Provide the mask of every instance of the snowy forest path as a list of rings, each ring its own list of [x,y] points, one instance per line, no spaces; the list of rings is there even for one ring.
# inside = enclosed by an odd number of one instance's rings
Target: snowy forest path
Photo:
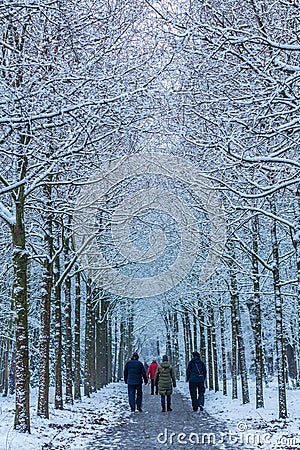
[[[190,402],[179,392],[175,390],[172,396],[172,412],[161,412],[160,399],[159,395],[150,395],[149,386],[143,386],[143,412],[135,412],[124,418],[121,424],[107,429],[104,434],[95,437],[87,450],[98,450],[102,449],[113,450],[146,450],[165,449],[167,448],[175,450],[180,449],[191,449],[200,448],[204,450],[224,449],[240,450],[243,446],[235,444],[230,444],[226,438],[228,435],[224,425],[205,411],[201,412],[194,412]],[[127,396],[127,387],[124,385],[120,390],[120,395]],[[225,436],[224,440],[221,436]]]

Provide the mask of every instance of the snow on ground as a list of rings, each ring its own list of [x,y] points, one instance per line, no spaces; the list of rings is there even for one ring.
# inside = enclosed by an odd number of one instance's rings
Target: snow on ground
[[[228,381],[228,393],[225,397],[222,392],[206,391],[205,398],[205,410],[211,415],[215,417],[224,423],[224,439],[236,445],[238,450],[240,444],[251,444],[246,448],[274,449],[289,449],[300,450],[300,390],[291,389],[287,390],[288,417],[286,420],[278,420],[278,394],[276,384],[265,387],[264,393],[265,401],[265,408],[255,409],[255,383],[249,382],[251,403],[245,405],[241,404],[241,399],[231,400],[231,383]],[[185,396],[190,399],[188,387],[188,383],[179,382],[177,389]],[[241,398],[241,390],[239,385],[238,393]]]
[[[54,410],[54,397],[52,392],[50,398],[50,419],[48,420],[38,418],[36,414],[37,396],[35,390],[32,390],[31,401],[31,434],[29,435],[13,431],[14,408],[14,397],[10,396],[6,398],[0,397],[0,450],[78,450],[82,450],[86,448],[88,442],[97,434],[103,432],[109,427],[122,423],[129,414],[126,395],[127,389],[123,383],[112,383],[97,393],[92,394],[91,398],[83,397],[81,402],[77,402],[73,405],[66,405],[64,410]]]
[[[97,393],[92,394],[90,398],[83,397],[82,402],[77,402],[72,406],[67,405],[63,411],[53,409],[53,391],[50,397],[50,420],[39,419],[36,414],[36,406],[37,400],[36,391],[32,390],[31,403],[31,435],[21,434],[13,430],[14,406],[14,397],[0,398],[0,450],[81,450],[85,449],[94,436],[105,432],[109,428],[122,423],[130,416],[129,408],[127,402],[127,387],[123,382],[110,384]],[[300,390],[288,390],[287,395],[289,416],[286,421],[278,421],[277,389],[275,385],[265,388],[265,408],[255,409],[255,388],[254,383],[250,383],[251,404],[242,405],[240,399],[231,400],[230,381],[228,387],[228,395],[224,397],[221,392],[216,393],[207,390],[205,396],[206,400],[205,409],[208,413],[224,423],[224,439],[236,445],[237,450],[241,449],[244,443],[247,448],[269,450],[278,449],[300,449]],[[190,401],[188,383],[178,382],[177,389]]]

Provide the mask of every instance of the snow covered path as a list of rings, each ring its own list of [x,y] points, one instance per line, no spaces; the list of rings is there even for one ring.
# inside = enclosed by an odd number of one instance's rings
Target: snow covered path
[[[230,391],[226,397],[220,392],[207,391],[205,412],[192,412],[187,383],[180,381],[172,397],[173,412],[161,413],[159,396],[150,396],[150,386],[143,386],[144,396],[143,412],[131,414],[127,398],[127,387],[123,382],[111,383],[90,397],[83,397],[81,402],[77,402],[73,405],[66,405],[64,410],[54,410],[54,393],[51,389],[50,420],[42,419],[36,416],[37,397],[35,388],[31,392],[31,434],[24,435],[13,430],[14,407],[14,396],[0,397],[0,450],[135,450],[171,449],[236,450],[256,449],[265,450],[275,450],[300,449],[300,390],[288,390],[288,402],[290,409],[289,419],[285,421],[276,420],[277,408],[277,389],[270,387],[264,389],[267,407],[256,411],[254,403],[242,405],[239,399],[232,400]],[[251,391],[255,388],[250,383]]]
[[[94,441],[88,448],[88,450],[98,450],[102,449],[113,450],[149,450],[170,448],[175,450],[180,449],[193,449],[201,447],[201,449],[239,449],[243,447],[226,443],[222,443],[222,433],[228,435],[227,431],[221,423],[207,413],[198,411],[197,413],[192,411],[191,402],[184,398],[182,394],[175,390],[172,396],[172,412],[161,413],[160,396],[151,396],[149,392],[149,385],[142,388],[144,392],[143,403],[143,412],[137,412],[130,414],[122,424],[107,429],[105,433],[95,437]],[[127,386],[120,386],[120,394],[127,397]]]

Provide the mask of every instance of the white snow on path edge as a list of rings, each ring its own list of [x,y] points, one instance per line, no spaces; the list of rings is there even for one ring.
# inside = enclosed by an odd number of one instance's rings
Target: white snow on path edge
[[[287,389],[288,418],[285,420],[278,420],[278,391],[276,383],[272,384],[264,388],[264,392],[265,408],[255,409],[255,382],[249,381],[250,395],[250,403],[243,405],[241,402],[241,391],[240,380],[238,384],[238,399],[232,399],[231,384],[229,380],[228,385],[228,393],[225,397],[221,391],[217,392],[206,390],[205,397],[205,410],[212,416],[224,424],[224,440],[236,446],[237,450],[244,446],[248,449],[258,449],[269,450],[278,449],[287,450],[300,450],[300,389]],[[188,383],[179,382],[177,388],[190,402],[190,396],[188,387]],[[219,389],[222,390],[222,384]]]
[[[14,396],[0,397],[0,450],[42,450],[46,449],[75,450],[80,450],[85,449],[94,436],[98,434],[105,433],[106,428],[122,423],[126,417],[130,415],[127,402],[127,386],[123,383],[112,383],[107,386],[96,393],[91,394],[90,398],[82,396],[82,401],[75,402],[74,405],[64,405],[65,410],[58,410],[54,409],[54,393],[51,389],[50,402],[50,420],[38,418],[36,413],[37,397],[37,392],[34,388],[31,392],[31,434],[24,434],[13,430],[14,412]]]
[[[77,402],[73,405],[65,405],[65,410],[55,410],[53,389],[50,396],[50,420],[39,419],[36,414],[37,395],[36,390],[31,390],[31,434],[22,434],[13,430],[14,408],[14,396],[0,397],[0,450],[80,450],[85,449],[95,436],[105,433],[108,428],[116,426],[126,421],[130,416],[127,398],[127,387],[124,382],[110,384],[96,393],[91,394],[91,398],[83,397],[81,402]],[[254,401],[254,383],[250,382],[251,403],[242,406],[240,399],[231,400],[230,382],[227,396],[223,396],[221,392],[206,391],[205,410],[212,416],[224,424],[224,433],[231,431],[231,443],[236,445],[237,450],[245,444],[247,448],[268,450],[279,449],[300,449],[300,390],[287,390],[289,418],[285,421],[277,420],[278,413],[276,384],[265,388],[265,408],[255,409]],[[188,383],[180,381],[176,389],[187,398],[188,404],[190,400]],[[226,435],[227,443],[230,438]]]

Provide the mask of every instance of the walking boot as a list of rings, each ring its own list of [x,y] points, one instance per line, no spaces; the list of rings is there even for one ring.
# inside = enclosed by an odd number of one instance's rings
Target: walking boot
[[[166,408],[164,404],[162,404],[162,412],[165,412],[166,410]]]
[[[167,407],[167,411],[172,411],[171,405],[168,405]]]

